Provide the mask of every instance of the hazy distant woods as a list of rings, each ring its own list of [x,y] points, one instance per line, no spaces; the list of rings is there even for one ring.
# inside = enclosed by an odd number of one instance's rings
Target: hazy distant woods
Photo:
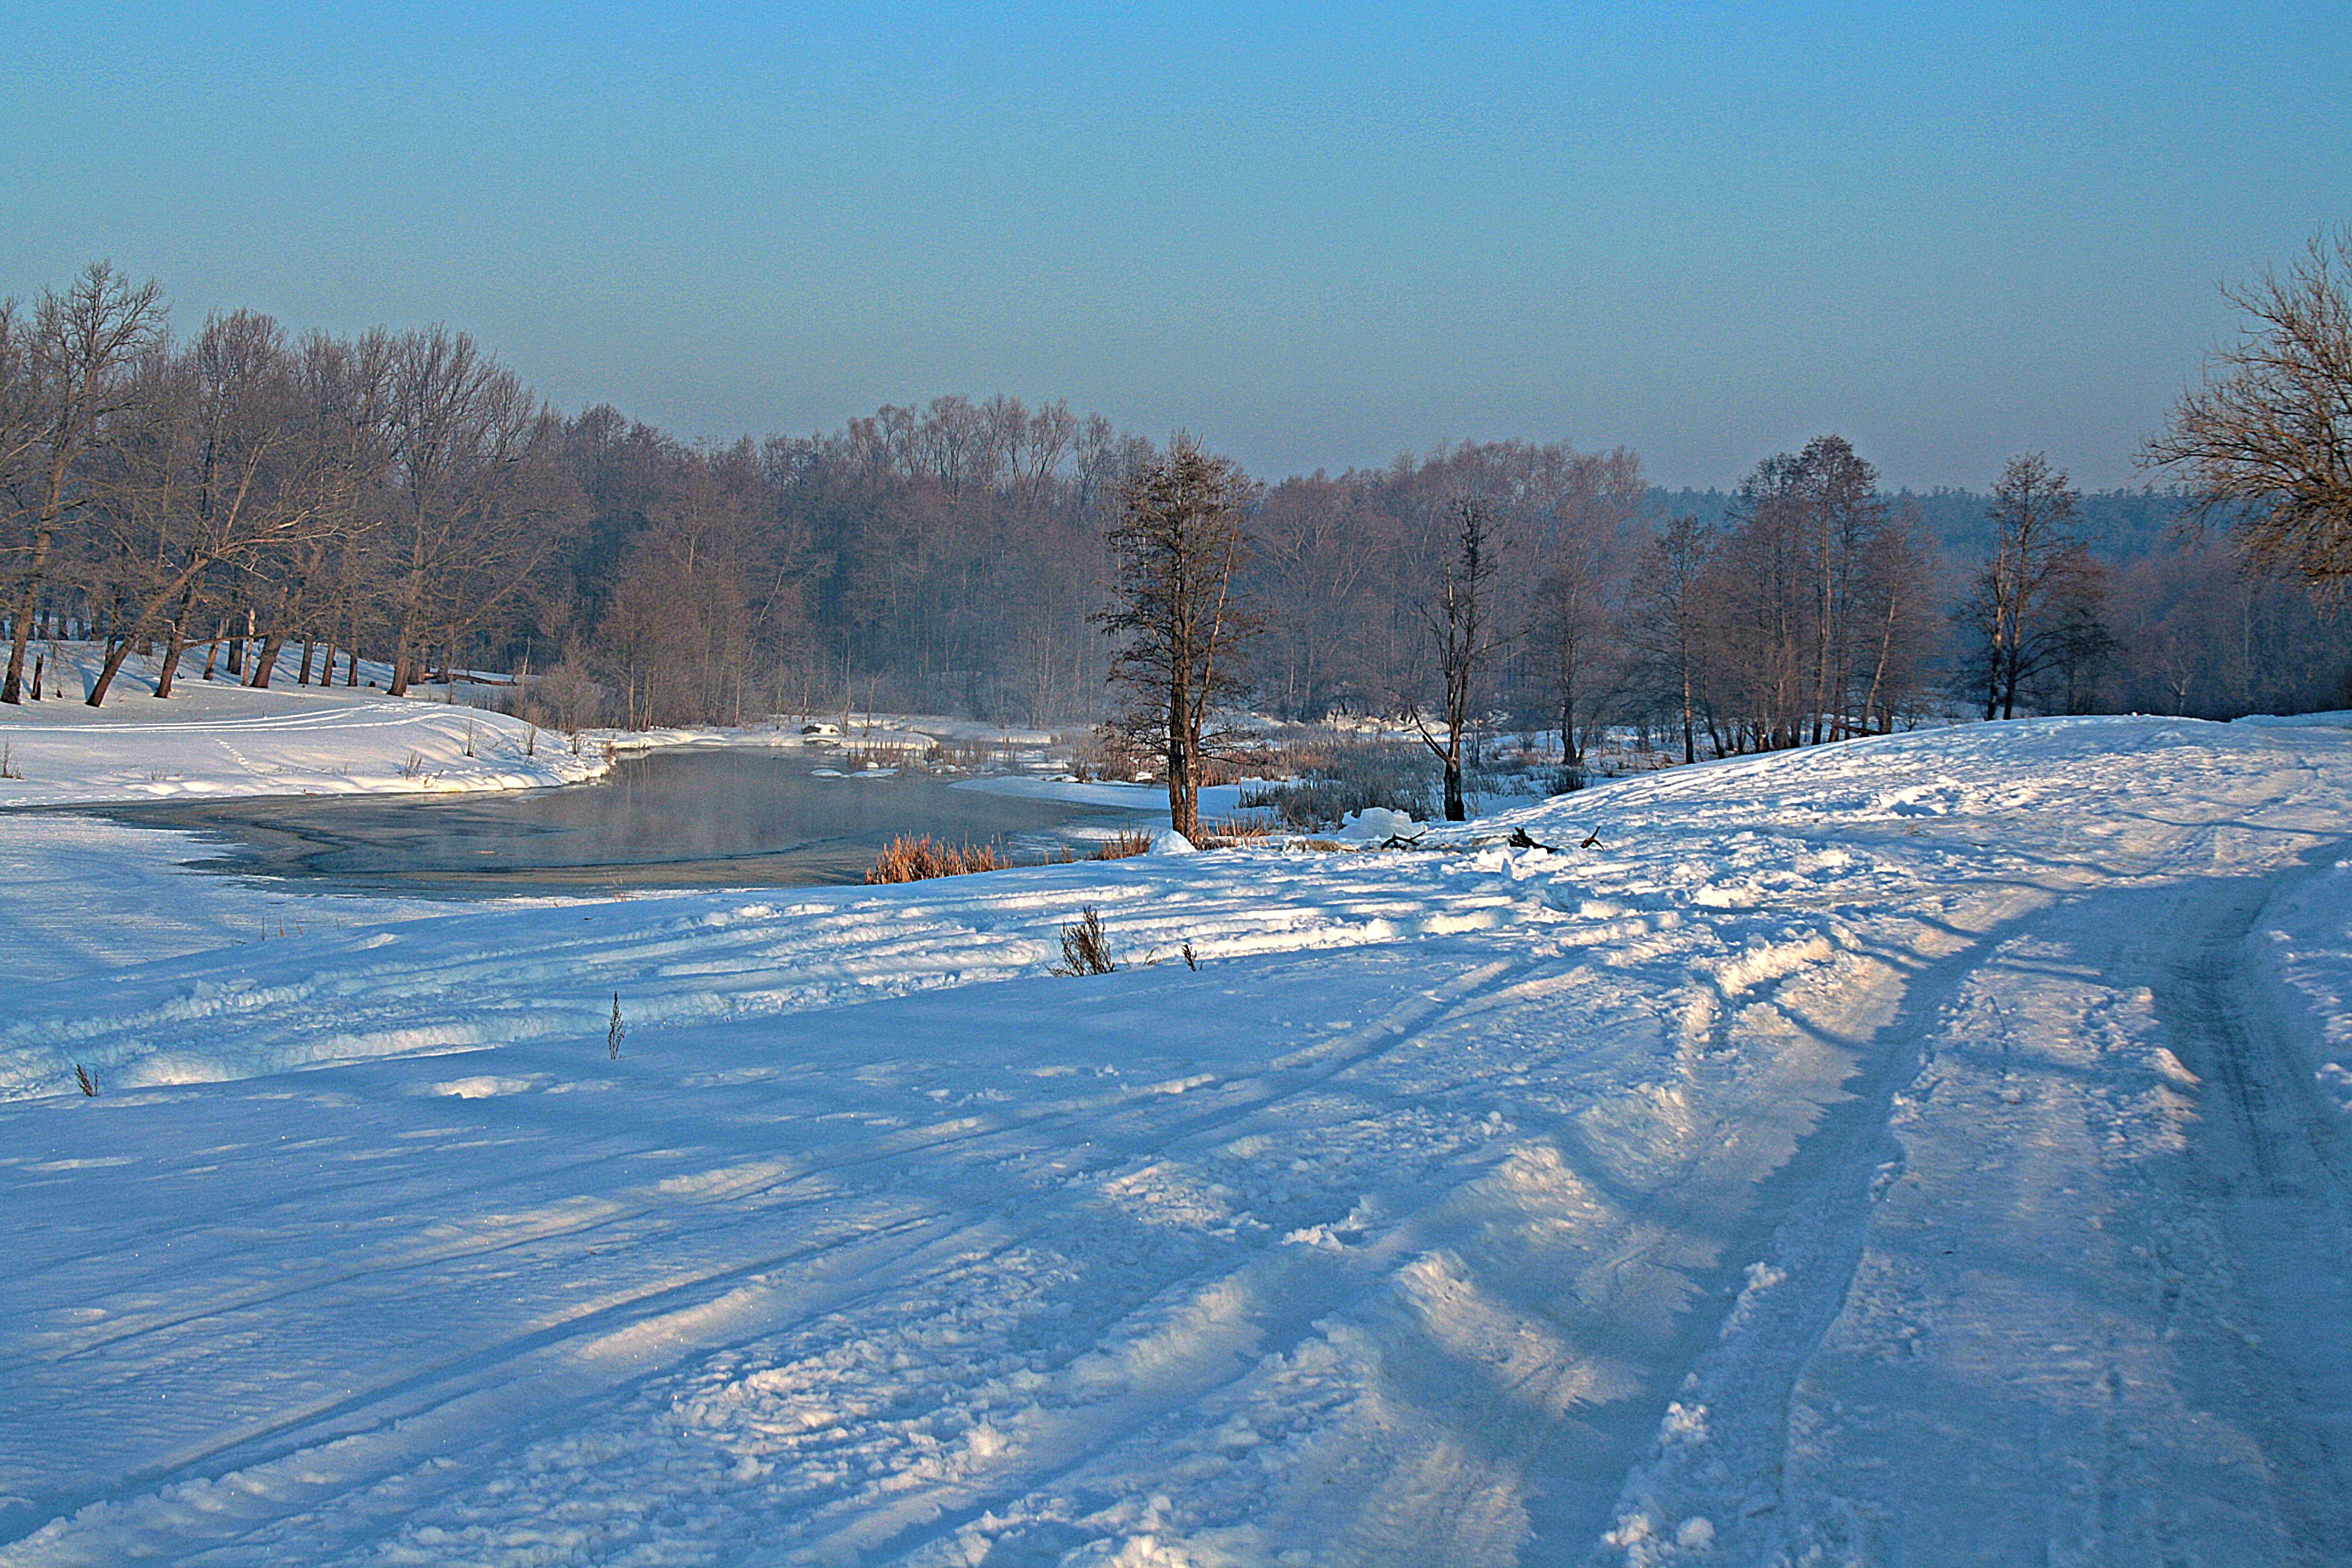
[[[281,650],[298,650],[296,679],[353,681],[353,656],[391,664],[396,690],[469,668],[530,671],[530,699],[551,723],[671,724],[872,705],[1051,725],[1099,717],[1112,647],[1103,631],[1122,491],[1153,444],[1062,405],[950,396],[854,420],[830,434],[692,446],[603,406],[562,417],[461,333],[296,334],[246,312],[171,337],[158,297],[101,268],[0,318],[0,488],[11,664],[3,698],[24,698],[47,637],[90,634],[110,652],[198,650],[215,679],[269,679]],[[1792,744],[1898,726],[1926,712],[2153,710],[2208,716],[2347,703],[2343,628],[2291,590],[2243,575],[2226,546],[2173,531],[2174,501],[2145,491],[2074,498],[2047,468],[2013,464],[1994,494],[1885,495],[1865,457],[1832,436],[1760,464],[1735,493],[1665,493],[1646,485],[1635,455],[1515,443],[1450,447],[1378,468],[1251,487],[1242,587],[1264,624],[1246,673],[1257,706],[1285,717],[1435,710],[1445,687],[1428,613],[1463,498],[1476,497],[1495,525],[1491,657],[1477,673],[1479,710],[1557,733],[1571,762],[1606,727],[1632,722],[1690,755]]]

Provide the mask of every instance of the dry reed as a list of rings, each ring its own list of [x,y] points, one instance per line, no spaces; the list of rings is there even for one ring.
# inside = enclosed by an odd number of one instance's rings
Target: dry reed
[[[1114,833],[1097,847],[1091,858],[1101,861],[1109,861],[1143,855],[1149,851],[1154,836],[1142,830],[1121,830]]]
[[[864,876],[868,885],[897,883],[995,870],[1006,865],[992,846],[949,845],[925,836],[919,837],[899,837],[887,844]]]

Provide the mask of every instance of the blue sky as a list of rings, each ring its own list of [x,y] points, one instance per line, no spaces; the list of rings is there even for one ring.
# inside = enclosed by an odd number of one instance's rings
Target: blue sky
[[[850,415],[946,391],[1061,397],[1155,436],[1184,425],[1265,475],[1373,462],[1446,438],[1522,437],[1637,447],[1662,483],[1729,484],[1759,457],[1838,429],[1899,485],[1987,484],[2007,454],[2040,447],[2089,485],[2133,481],[2132,452],[2234,321],[2217,290],[2352,216],[2352,32],[2344,5],[1479,6],[1240,5],[1,5],[0,102],[12,168],[0,191],[0,290],[29,295],[98,255],[163,282],[184,328],[239,304],[332,329],[445,321],[471,331],[567,410],[602,400],[695,437],[830,427]]]

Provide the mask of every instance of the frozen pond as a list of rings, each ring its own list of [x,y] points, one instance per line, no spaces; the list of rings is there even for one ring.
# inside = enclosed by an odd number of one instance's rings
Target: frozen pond
[[[427,796],[325,795],[101,808],[97,813],[125,823],[196,830],[223,840],[226,851],[205,868],[318,879],[324,886],[480,895],[618,886],[794,885],[858,882],[881,847],[900,834],[1001,846],[1018,859],[1034,859],[1095,840],[1135,818],[1120,812],[953,788],[946,779],[908,773],[819,776],[822,758],[804,751],[665,752],[620,762],[603,783],[557,789]]]

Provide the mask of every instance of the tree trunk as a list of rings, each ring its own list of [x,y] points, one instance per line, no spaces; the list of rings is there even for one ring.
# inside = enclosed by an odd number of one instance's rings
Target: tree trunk
[[[21,700],[23,671],[28,639],[58,517],[61,508],[65,476],[68,459],[67,449],[61,445],[48,468],[31,552],[27,565],[12,637],[10,657],[5,679],[0,679],[0,702],[15,704]]]
[[[188,616],[192,614],[194,588],[192,583],[184,593],[179,611],[172,619],[167,633],[163,658],[155,694],[159,700],[170,698],[175,682],[177,666],[185,645],[185,628]]]
[[[1193,752],[1189,683],[1190,661],[1187,656],[1171,684],[1166,750],[1167,783],[1172,829],[1189,841],[1196,841],[1199,834],[1197,759]]]
[[[110,644],[99,678],[85,699],[89,706],[100,707],[137,637],[163,616],[165,608],[176,595],[193,595],[194,581],[213,562],[205,558],[192,562],[180,575],[140,607],[139,613],[119,640]],[[176,661],[180,621],[176,618],[172,622],[170,661]],[[159,679],[158,696],[168,695],[168,688]],[[185,616],[187,600],[184,598],[182,615]],[[166,677],[171,667],[167,661]]]
[[[1681,716],[1685,765],[1696,763],[1694,710],[1692,685],[1686,660],[1682,672],[1681,689]]]
[[[405,696],[409,686],[409,671],[415,650],[415,614],[413,605],[404,605],[395,642],[388,696]]]

